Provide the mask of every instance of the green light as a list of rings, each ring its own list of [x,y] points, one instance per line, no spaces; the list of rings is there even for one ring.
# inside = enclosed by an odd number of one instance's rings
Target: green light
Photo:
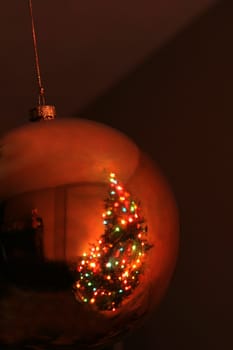
[[[118,228],[117,226],[115,229],[115,232],[119,232],[120,230],[119,226]]]
[[[90,282],[88,282],[88,286],[91,286],[93,284]]]
[[[136,250],[136,245],[133,245],[132,248],[132,250]]]
[[[85,298],[82,300],[86,303],[89,301],[87,300],[89,299]]]
[[[112,211],[110,210],[109,209],[106,213],[108,216],[112,214]]]

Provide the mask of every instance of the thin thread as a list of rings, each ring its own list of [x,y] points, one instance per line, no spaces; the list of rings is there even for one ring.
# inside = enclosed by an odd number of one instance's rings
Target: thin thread
[[[45,97],[44,92],[45,92],[43,87],[42,84],[40,69],[39,57],[38,52],[37,41],[35,27],[34,19],[33,15],[32,0],[29,0],[29,5],[31,20],[32,35],[33,41],[34,52],[35,58],[36,74],[39,90],[39,94],[38,99],[39,105],[45,105]]]

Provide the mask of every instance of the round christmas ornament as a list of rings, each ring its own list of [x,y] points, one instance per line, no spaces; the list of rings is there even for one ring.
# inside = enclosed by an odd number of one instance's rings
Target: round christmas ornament
[[[31,1],[29,0],[39,91],[39,105],[31,111],[31,123],[11,131],[0,140],[0,341],[1,349],[78,349],[103,346],[110,344],[135,327],[158,305],[168,286],[175,266],[178,243],[178,225],[176,205],[169,186],[157,167],[152,162],[128,137],[112,128],[95,122],[72,118],[55,119],[55,107],[45,103],[45,94],[41,82]]]
[[[0,326],[0,344],[21,347],[32,344],[41,344],[41,348],[52,349],[59,345],[81,347],[106,344],[110,342],[135,326],[151,310],[159,303],[167,287],[174,268],[177,252],[177,213],[174,199],[164,178],[146,155],[142,153],[134,143],[121,133],[107,126],[93,122],[78,119],[64,118],[48,122],[30,123],[7,134],[1,141],[0,176],[0,197],[2,202],[0,244],[1,273]]]

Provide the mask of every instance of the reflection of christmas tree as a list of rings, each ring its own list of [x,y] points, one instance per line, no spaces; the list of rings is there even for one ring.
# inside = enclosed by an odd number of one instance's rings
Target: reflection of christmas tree
[[[140,276],[143,272],[144,263],[146,252],[152,247],[146,239],[147,227],[141,213],[139,205],[123,187],[118,181],[112,172],[110,175],[110,186],[108,198],[105,201],[105,211],[103,214],[103,222],[105,229],[97,244],[91,245],[89,253],[84,253],[79,262],[77,267],[78,279],[75,284],[75,293],[78,299],[83,302],[95,305],[98,310],[105,310],[114,311],[121,306],[122,302],[131,294],[138,285],[140,281]]]

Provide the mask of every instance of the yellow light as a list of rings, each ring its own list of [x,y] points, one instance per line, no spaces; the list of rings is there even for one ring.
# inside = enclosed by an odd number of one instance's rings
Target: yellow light
[[[95,303],[95,299],[93,298],[91,299],[90,300],[91,305],[92,304]]]
[[[124,224],[122,225],[126,224],[126,220],[122,219],[121,222],[121,224]]]
[[[85,260],[82,260],[81,263],[83,266],[85,264]]]
[[[78,282],[76,285],[77,288],[80,288],[81,286]]]
[[[92,267],[96,267],[96,265],[93,261],[92,263],[90,263],[91,268]]]
[[[102,242],[103,241],[99,240],[99,244],[102,244]]]
[[[114,173],[110,173],[110,177],[114,178],[115,176],[115,174]]]
[[[119,199],[122,201],[126,200],[125,199],[125,197],[120,197]]]
[[[109,276],[108,274],[107,279],[110,280],[111,278],[110,274]]]
[[[134,269],[137,267],[134,263],[133,268]]]
[[[137,259],[137,263],[140,263],[140,259]]]
[[[83,255],[83,257],[86,257],[87,255],[88,254],[84,252]]]

